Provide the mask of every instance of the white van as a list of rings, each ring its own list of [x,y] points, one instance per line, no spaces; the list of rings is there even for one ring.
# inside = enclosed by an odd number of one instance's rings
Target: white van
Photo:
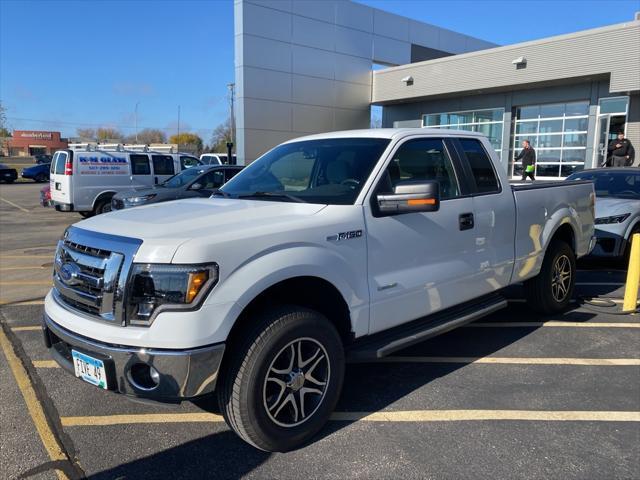
[[[77,211],[84,217],[111,211],[111,197],[120,191],[138,187],[147,187],[161,183],[182,170],[200,164],[199,160],[192,155],[181,153],[169,153],[154,151],[139,151],[125,150],[118,147],[112,149],[94,148],[90,145],[80,145],[64,150],[57,151],[52,160],[50,172],[50,183],[51,199],[56,211]]]
[[[202,164],[209,165],[217,165],[228,164],[228,157],[227,153],[208,153],[200,155],[200,160]],[[236,165],[236,155],[232,155],[233,160]]]

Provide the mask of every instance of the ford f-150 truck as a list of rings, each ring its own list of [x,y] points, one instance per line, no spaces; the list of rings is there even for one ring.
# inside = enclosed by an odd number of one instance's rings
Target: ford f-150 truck
[[[175,402],[216,392],[224,419],[246,442],[266,451],[283,451],[298,447],[315,435],[331,415],[341,390],[346,360],[378,358],[491,313],[507,305],[500,290],[521,281],[531,307],[545,314],[566,309],[574,288],[577,258],[589,253],[594,241],[594,194],[591,182],[568,182],[510,185],[504,169],[487,139],[474,133],[423,129],[378,129],[313,135],[287,142],[264,154],[208,199],[188,199],[110,213],[72,225],[59,242],[55,256],[52,289],[46,298],[43,325],[46,344],[59,364],[80,378],[103,389],[156,401]]]

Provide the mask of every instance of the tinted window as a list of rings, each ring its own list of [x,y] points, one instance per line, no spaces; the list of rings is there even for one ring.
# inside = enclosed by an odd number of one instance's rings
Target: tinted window
[[[274,201],[291,201],[289,195],[310,203],[341,205],[353,204],[372,169],[389,143],[389,139],[375,138],[330,138],[325,139],[294,142],[281,145],[270,151],[244,169],[221,189],[232,196]]]
[[[597,197],[614,197],[632,199],[640,199],[640,174],[628,172],[590,172],[586,171],[574,174],[567,178],[567,180],[591,180],[594,184],[594,189]]]
[[[199,160],[196,158],[188,156],[181,156],[180,159],[181,165],[181,169],[185,170],[184,169],[198,165],[199,165]]]
[[[236,175],[242,170],[240,169],[226,169],[225,172],[226,177],[226,181],[228,181]]]
[[[155,175],[175,175],[173,160],[172,156],[166,155],[152,155],[153,166]]]
[[[150,170],[149,160],[147,155],[137,154],[131,154],[130,157],[132,175],[150,175],[151,171]]]
[[[378,188],[378,193],[392,193],[396,185],[405,181],[428,181],[433,180],[438,181],[440,188],[440,196],[443,200],[459,196],[460,192],[451,160],[441,139],[420,139],[406,142],[396,151]]]
[[[224,184],[225,182],[224,172],[220,170],[215,170],[208,173],[197,181],[204,186],[201,188],[209,190],[218,188]]]
[[[162,185],[167,187],[174,188],[180,187],[187,184],[193,180],[196,176],[201,174],[204,170],[200,169],[193,168],[187,169],[181,172],[166,180]]]
[[[500,188],[493,166],[492,162],[482,145],[481,142],[475,139],[459,139],[460,143],[468,161],[470,167],[472,171],[476,186],[477,193],[489,193],[498,192]]]

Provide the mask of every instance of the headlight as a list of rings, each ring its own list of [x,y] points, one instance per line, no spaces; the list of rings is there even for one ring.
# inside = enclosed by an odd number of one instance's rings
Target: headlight
[[[134,264],[131,271],[127,303],[126,319],[129,323],[148,325],[159,312],[169,310],[191,310],[197,308],[208,291],[218,282],[218,268],[217,264],[201,265],[140,264]]]
[[[595,220],[595,224],[613,224],[622,223],[631,215],[630,213],[626,213],[626,214],[619,215],[606,217],[596,218]]]
[[[123,200],[126,206],[135,206],[143,204],[152,199],[157,195],[155,194],[148,194],[150,195],[146,195],[126,198]]]

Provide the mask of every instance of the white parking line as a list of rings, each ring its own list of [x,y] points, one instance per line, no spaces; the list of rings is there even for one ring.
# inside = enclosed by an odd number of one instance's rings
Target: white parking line
[[[416,363],[439,364],[495,364],[518,365],[563,365],[586,366],[640,366],[640,359],[604,358],[558,358],[536,357],[441,357],[411,356],[391,356],[374,360],[366,363]]]
[[[0,201],[2,201],[22,211],[26,213],[30,213],[30,211],[8,200],[1,197],[0,196]]]
[[[472,323],[464,326],[464,328],[512,328],[535,327],[549,327],[572,328],[640,328],[640,322],[576,322],[554,321],[548,321],[546,322],[484,322]]]

